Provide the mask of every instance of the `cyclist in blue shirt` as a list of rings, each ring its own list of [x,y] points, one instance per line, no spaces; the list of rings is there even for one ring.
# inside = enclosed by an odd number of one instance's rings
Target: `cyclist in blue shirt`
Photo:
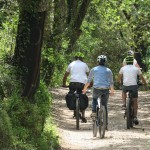
[[[109,89],[110,91],[110,95],[114,95],[114,88],[113,83],[114,85],[113,79],[113,75],[111,70],[105,66],[107,59],[108,58],[104,55],[100,55],[99,57],[98,55],[97,61],[99,64],[99,65],[91,69],[90,73],[88,77],[88,80],[83,89],[82,92],[85,93],[87,89],[90,85],[90,84],[93,79],[93,90],[92,97],[93,95],[92,106],[92,112],[91,117],[92,117],[96,116],[96,112],[97,98],[101,95],[103,95],[102,100],[103,103],[106,109],[106,122],[108,125],[108,116],[107,105],[109,97]]]

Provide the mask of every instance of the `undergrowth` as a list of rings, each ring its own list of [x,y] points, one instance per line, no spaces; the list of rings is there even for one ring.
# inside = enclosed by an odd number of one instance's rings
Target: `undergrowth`
[[[52,116],[51,115],[51,111],[52,97],[48,90],[48,89],[42,81],[33,99],[35,99],[31,102],[25,99],[23,100],[20,95],[21,95],[19,90],[17,89],[20,89],[18,83],[13,76],[10,70],[9,74],[8,72],[4,74],[0,73],[1,84],[0,85],[0,141],[0,149],[3,150],[56,150],[59,144],[58,141],[58,137],[53,120]]]

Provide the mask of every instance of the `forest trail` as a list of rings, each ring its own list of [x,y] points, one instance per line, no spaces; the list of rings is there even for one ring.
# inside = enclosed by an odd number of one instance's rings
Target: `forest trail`
[[[124,111],[120,109],[122,104],[121,97],[121,91],[115,91],[115,95],[110,97],[108,106],[109,112],[109,120],[108,131],[106,131],[105,138],[101,139],[98,137],[94,138],[92,134],[92,121],[90,117],[91,111],[91,93],[88,93],[89,99],[89,106],[86,112],[86,116],[88,121],[87,123],[80,123],[80,130],[76,130],[75,123],[75,119],[73,119],[73,112],[66,107],[65,96],[68,92],[68,88],[64,88],[60,87],[61,88],[51,89],[53,97],[53,114],[57,128],[59,133],[61,146],[60,150],[150,150],[150,95],[148,91],[139,91],[139,107],[138,114],[139,124],[132,129],[126,130],[126,121],[123,116],[124,116]]]

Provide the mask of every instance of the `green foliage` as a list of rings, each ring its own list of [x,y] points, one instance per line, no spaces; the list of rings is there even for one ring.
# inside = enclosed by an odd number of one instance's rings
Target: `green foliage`
[[[62,83],[62,79],[63,75],[60,74],[60,72],[64,72],[65,67],[66,65],[66,61],[68,61],[66,57],[65,59],[63,52],[62,53],[54,52],[54,49],[50,48],[44,49],[43,48],[42,57],[43,55],[42,60],[41,75],[41,79],[45,82],[47,86],[57,86],[61,84]]]
[[[59,137],[56,129],[52,124],[54,124],[53,121],[51,117],[48,117],[46,120],[45,127],[43,132],[40,138],[38,139],[36,140],[38,140],[37,143],[39,143],[39,150],[53,150],[57,149],[59,144],[59,139],[58,141]]]
[[[0,140],[2,144],[3,147],[16,147],[16,150],[30,150],[28,149],[37,150],[49,150],[50,146],[53,150],[58,144],[58,137],[54,130],[54,126],[52,121],[49,121],[47,126],[46,119],[49,118],[49,114],[51,111],[51,104],[52,100],[48,90],[42,81],[37,92],[34,98],[34,103],[31,103],[25,99],[23,101],[18,92],[14,90],[11,96],[8,97],[1,101],[0,110],[0,132],[2,136],[0,136]]]
[[[4,110],[0,107],[0,148],[4,147],[8,147],[12,145],[13,143],[13,139],[14,141],[13,136],[11,122],[9,117],[6,111]]]
[[[36,12],[40,12],[48,10],[49,4],[49,2],[44,0],[31,0],[33,1],[27,0],[18,0],[18,2],[20,6],[21,9],[24,10],[25,10],[31,13]]]
[[[145,5],[149,6],[148,1],[132,1],[128,0],[118,1],[115,0],[111,1],[102,1],[98,0],[96,1],[92,1],[86,17],[82,25],[82,30],[83,32],[75,48],[79,48],[87,54],[86,57],[87,57],[86,61],[90,67],[96,66],[96,59],[98,55],[103,54],[108,55],[108,66],[112,69],[115,76],[117,75],[120,68],[126,52],[127,51],[132,48],[136,51],[141,52],[143,60],[148,61],[148,57],[146,56],[148,48],[149,42],[149,26],[148,28],[149,22],[149,11],[146,11],[148,7]]]
[[[17,30],[18,16],[18,11],[19,11],[18,7],[17,2],[16,0],[12,1],[13,0],[7,0],[7,3],[5,0],[3,6],[4,7],[0,8],[0,54],[2,54],[5,55],[9,53],[9,55],[11,55],[13,54],[13,50],[15,45],[15,38]],[[2,56],[0,55],[0,56],[1,58]]]

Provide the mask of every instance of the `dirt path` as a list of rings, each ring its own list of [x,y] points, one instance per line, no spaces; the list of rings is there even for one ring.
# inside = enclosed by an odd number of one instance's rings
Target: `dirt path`
[[[139,105],[138,116],[140,123],[132,129],[128,130],[126,128],[126,119],[125,121],[123,117],[124,115],[124,111],[120,109],[122,104],[121,101],[121,91],[117,91],[115,92],[115,96],[111,97],[110,96],[108,108],[109,108],[109,121],[108,130],[105,135],[105,139],[99,139],[99,137],[95,138],[93,138],[92,131],[92,124],[90,116],[91,112],[91,93],[88,94],[90,100],[90,104],[86,112],[86,116],[88,121],[87,123],[80,123],[80,130],[77,131],[75,128],[75,119],[72,118],[73,112],[69,110],[66,106],[65,100],[65,96],[68,91],[68,89],[62,88],[57,88],[59,89],[55,89],[51,90],[53,95],[54,101],[53,103],[54,107],[53,116],[54,114],[55,121],[57,125],[60,136],[61,148],[61,150],[150,150],[150,95],[148,91],[146,92],[139,92]]]

